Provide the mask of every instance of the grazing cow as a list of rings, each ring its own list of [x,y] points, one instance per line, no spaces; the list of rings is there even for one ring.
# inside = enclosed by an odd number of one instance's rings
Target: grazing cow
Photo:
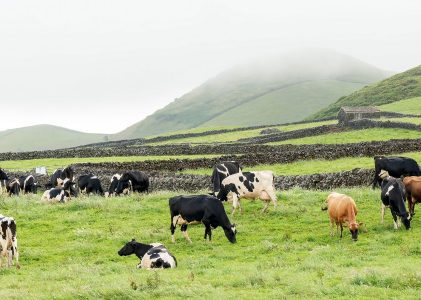
[[[123,193],[127,190],[135,192],[144,192],[144,191],[148,192],[149,184],[149,179],[147,175],[145,173],[137,171],[131,171],[123,173],[118,182],[116,190],[116,194],[119,195]]]
[[[105,193],[105,196],[108,197],[114,196],[116,195],[116,191],[118,183],[121,177],[121,175],[116,173],[116,174],[113,175],[110,180],[110,185],[108,190],[109,191]]]
[[[7,182],[6,186],[6,190],[9,195],[10,196],[14,195],[15,196],[19,196],[19,195],[21,188],[19,181],[19,179],[15,178]]]
[[[251,199],[259,198],[266,202],[262,212],[265,212],[271,199],[276,209],[277,201],[274,183],[274,174],[270,171],[260,171],[258,172],[247,172],[234,174],[227,177],[222,182],[220,191],[217,196],[222,201],[233,201],[233,209],[232,214],[234,214],[238,206],[242,212],[242,209],[240,203],[240,198],[253,198]]]
[[[208,237],[211,242],[211,229],[220,226],[222,227],[227,238],[232,243],[236,243],[236,229],[235,224],[231,224],[226,214],[224,207],[220,200],[213,196],[207,195],[196,195],[186,196],[180,195],[169,199],[169,203],[171,218],[171,226],[172,242],[175,242],[174,232],[177,224],[181,226],[181,230],[186,240],[191,243],[192,242],[187,233],[187,226],[190,224],[197,224],[201,222],[205,225],[205,232],[204,239]]]
[[[64,203],[71,198],[71,190],[73,186],[75,183],[65,178],[63,186],[58,188],[54,188],[45,191],[41,199],[43,201],[61,202]]]
[[[379,175],[382,179],[381,192],[382,208],[381,215],[383,224],[384,220],[385,207],[390,207],[391,213],[393,217],[394,221],[394,228],[397,229],[401,226],[397,221],[397,216],[399,216],[406,229],[410,229],[410,215],[407,211],[405,205],[405,189],[402,180],[394,178],[387,173],[388,172],[383,170]]]
[[[375,170],[375,174],[372,187],[374,189],[377,184],[381,187],[382,180],[379,176],[381,170],[388,171],[391,177],[399,178],[402,176],[420,176],[421,174],[420,169],[418,163],[414,160],[410,158],[404,157],[396,157],[374,156]]]
[[[102,195],[104,195],[104,191],[103,191],[101,183],[98,177],[92,174],[87,174],[89,175],[85,175],[79,176],[78,181],[79,192],[84,192],[88,195],[92,193]]]
[[[343,232],[343,223],[347,222],[353,241],[357,241],[358,237],[358,233],[359,227],[362,223],[356,223],[357,208],[354,200],[349,196],[339,193],[333,192],[328,195],[326,202],[327,202],[327,208],[330,218],[331,236],[335,235],[334,234],[334,224],[336,224],[337,233],[340,226],[341,232],[340,238],[342,238]]]
[[[118,251],[119,256],[125,256],[129,255],[134,254],[141,260],[137,267],[138,268],[150,269],[153,268],[176,268],[177,264],[176,258],[161,244],[157,243],[147,244],[137,243],[134,238],[129,242]]]
[[[0,268],[2,265],[3,258],[7,256],[7,266],[10,267],[13,262],[13,256],[15,259],[17,268],[20,268],[19,261],[19,255],[17,245],[16,225],[16,221],[11,217],[7,217],[0,215],[0,244],[1,248],[0,263]]]
[[[411,220],[415,214],[414,210],[415,208],[415,204],[417,203],[421,203],[421,177],[414,176],[404,177],[403,181],[404,187],[405,185],[406,196],[408,204],[408,208]]]
[[[32,175],[28,175],[30,176],[20,176],[19,179],[20,186],[24,194],[31,193],[35,194],[37,193],[37,189],[39,185],[36,181],[34,176]]]
[[[243,172],[242,171],[242,169],[239,163],[234,161],[229,161],[225,162],[222,162],[218,164],[215,165],[213,170],[212,177],[213,191],[213,195],[215,196],[219,193],[221,184],[224,179],[230,175]]]
[[[74,174],[74,169],[70,166],[67,167],[63,169],[59,169],[55,170],[50,179],[50,181],[46,186],[46,188],[51,188],[58,187],[62,184],[65,179],[68,179],[72,181],[75,181]],[[72,193],[76,193],[75,189]],[[75,196],[77,195],[72,195]]]
[[[6,187],[6,183],[9,179],[6,173],[0,168],[0,194],[4,193],[3,192],[3,189],[7,188]]]

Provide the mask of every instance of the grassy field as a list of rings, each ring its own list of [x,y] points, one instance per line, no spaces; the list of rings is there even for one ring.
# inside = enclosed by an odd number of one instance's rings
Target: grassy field
[[[421,114],[421,97],[414,97],[416,98],[412,98],[399,101],[384,105],[378,107],[383,111],[388,111],[401,113],[408,114]]]
[[[365,129],[343,132],[333,133],[321,135],[302,138],[294,139],[278,142],[268,143],[272,145],[287,144],[333,144],[354,143],[368,141],[384,141],[394,139],[414,139],[421,138],[421,132],[415,131],[414,130],[382,128],[373,128],[369,129]]]
[[[160,142],[149,144],[152,145],[174,144],[181,143],[195,143],[199,144],[210,143],[216,143],[231,142],[236,141],[240,139],[254,137],[259,136],[261,131],[265,128],[259,128],[261,129],[256,129],[241,131],[237,131],[211,135],[195,137],[176,139]],[[291,131],[295,130],[315,127],[324,125],[328,125],[337,123],[337,120],[328,120],[330,121],[312,122],[300,124],[296,124],[276,126],[270,126],[266,128],[273,128],[278,129],[282,131]]]
[[[213,230],[213,241],[209,243],[203,240],[204,226],[190,226],[189,234],[194,243],[189,246],[177,228],[176,234],[177,244],[170,243],[168,198],[175,194],[163,192],[141,196],[107,199],[95,197],[77,199],[65,204],[41,204],[38,196],[15,198],[0,198],[0,213],[13,216],[17,219],[21,269],[0,269],[1,282],[0,297],[10,299],[142,299],[146,298],[175,299],[197,298],[204,299],[218,299],[340,298],[417,299],[421,291],[421,273],[419,268],[421,224],[420,216],[415,216],[411,231],[393,230],[392,216],[387,212],[385,224],[380,224],[379,190],[363,189],[345,189],[340,191],[353,196],[359,208],[358,220],[365,223],[366,231],[361,233],[357,242],[352,242],[348,230],[344,230],[344,238],[330,237],[327,213],[320,210],[328,192],[295,189],[279,194],[279,207],[275,210],[271,205],[268,213],[261,215],[262,202],[243,200],[244,214],[229,218],[238,225],[237,244],[229,244],[220,228]],[[178,260],[178,269],[153,271],[134,269],[139,260],[134,256],[120,257],[116,253],[131,237],[146,243],[159,242],[165,244]],[[228,203],[225,208],[230,212]]]
[[[278,176],[285,175],[304,175],[322,173],[331,173],[351,170],[355,168],[370,169],[374,168],[374,162],[373,157],[347,157],[339,159],[327,160],[322,159],[316,160],[302,160],[294,162],[282,164],[260,165],[249,167],[245,165],[243,171],[252,171],[271,170]],[[185,174],[212,175],[212,168],[201,168],[199,169],[187,169],[180,172],[180,173]],[[410,157],[421,163],[421,152],[406,152],[392,155]]]
[[[204,158],[218,157],[221,155],[212,155],[200,154],[198,155],[188,155],[166,156],[125,156],[103,157],[99,157],[81,158],[77,157],[71,158],[53,158],[39,159],[27,160],[5,161],[0,161],[0,167],[5,169],[12,170],[19,170],[24,171],[33,169],[37,166],[45,166],[49,172],[53,171],[58,168],[62,168],[71,164],[80,163],[88,163],[111,162],[131,162],[153,160],[187,159]]]
[[[414,124],[419,125],[421,124],[421,118],[413,117],[394,118],[389,118],[383,117],[381,119],[380,117],[380,121],[386,121],[397,122],[410,123]],[[374,121],[379,120],[379,119],[373,119]]]

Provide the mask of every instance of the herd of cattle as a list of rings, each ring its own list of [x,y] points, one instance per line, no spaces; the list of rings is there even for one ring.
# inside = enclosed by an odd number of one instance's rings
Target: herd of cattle
[[[222,227],[227,238],[232,243],[236,242],[236,225],[231,223],[221,201],[231,201],[233,207],[232,214],[236,213],[237,207],[241,211],[240,198],[260,199],[265,202],[262,212],[266,211],[271,200],[276,208],[277,202],[273,172],[269,171],[249,172],[243,172],[239,163],[231,161],[218,164],[214,167],[212,177],[213,190],[210,194],[198,195],[180,195],[169,199],[169,204],[171,219],[171,232],[172,242],[176,241],[174,235],[177,225],[181,226],[181,232],[187,241],[191,242],[187,232],[187,225],[201,223],[205,226],[204,238],[211,240],[213,228]],[[414,209],[415,203],[421,202],[421,173],[417,162],[410,158],[376,156],[375,161],[375,176],[373,180],[373,189],[377,183],[381,186],[382,209],[381,214],[383,223],[385,207],[389,207],[394,221],[394,228],[398,229],[401,220],[406,229],[410,229],[410,222],[415,214]],[[104,192],[99,178],[92,174],[81,175],[75,180],[74,171],[71,166],[55,171],[46,186],[47,190],[42,195],[43,201],[65,202],[81,193],[102,195],[108,197],[128,194],[132,192],[149,192],[149,178],[145,173],[137,171],[129,171],[122,174],[116,174],[111,177],[108,191]],[[359,227],[362,223],[356,222],[357,208],[354,200],[350,197],[341,193],[331,192],[326,201],[327,206],[321,209],[328,210],[331,226],[331,235],[334,235],[334,225],[342,238],[343,224],[347,223],[353,240],[357,241]],[[131,240],[117,253],[121,256],[134,254],[142,261],[138,264],[138,268],[174,268],[177,264],[175,257],[160,243],[144,244]],[[13,218],[0,215],[1,233],[1,251],[0,267],[5,256],[10,267],[14,257],[19,268],[16,229],[16,222]],[[5,189],[9,196],[30,193],[37,193],[38,184],[33,175],[10,179],[4,171],[0,169],[0,193]],[[405,205],[405,198],[408,203],[408,211]]]

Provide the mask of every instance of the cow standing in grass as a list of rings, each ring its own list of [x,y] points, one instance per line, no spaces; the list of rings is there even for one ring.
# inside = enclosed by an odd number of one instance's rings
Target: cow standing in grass
[[[104,194],[101,183],[98,177],[92,174],[87,174],[89,175],[85,175],[79,176],[78,181],[79,193],[83,192],[87,194],[88,195],[92,194],[90,193],[97,194],[103,196]]]
[[[277,199],[274,184],[274,175],[272,171],[260,171],[256,172],[246,172],[234,174],[227,177],[222,182],[220,191],[217,196],[222,201],[232,201],[233,209],[232,213],[233,215],[238,207],[242,211],[240,200],[242,198],[249,198],[254,199],[258,198],[265,202],[265,206],[263,207],[262,212],[266,211],[272,199],[275,209],[277,205]]]
[[[375,175],[373,181],[373,190],[377,184],[380,186],[382,185],[382,179],[379,175],[382,170],[387,171],[391,176],[395,178],[399,178],[402,176],[420,176],[421,172],[418,163],[414,159],[406,157],[398,157],[390,156],[392,157],[378,156],[374,156],[375,168]]]
[[[134,254],[141,260],[137,267],[138,268],[148,269],[155,268],[176,268],[177,264],[176,258],[161,244],[157,243],[147,244],[137,243],[134,238],[129,242],[118,251],[119,256],[125,256],[129,255]]]
[[[15,196],[19,196],[19,195],[21,188],[20,184],[19,179],[15,178],[6,183],[6,190],[9,195],[10,196],[14,195]]]
[[[20,186],[24,194],[32,193],[35,194],[37,193],[37,189],[39,186],[39,185],[36,181],[34,176],[33,175],[30,175],[26,176],[20,176],[19,179]]]
[[[15,258],[16,266],[18,268],[20,268],[19,261],[19,256],[17,244],[16,221],[11,217],[7,217],[0,215],[0,244],[1,248],[0,261],[0,268],[2,265],[3,257],[7,257],[7,265],[8,267],[12,266],[13,262],[13,258]]]
[[[340,226],[341,231],[340,238],[342,238],[343,232],[343,223],[348,223],[349,230],[350,230],[353,241],[357,241],[359,228],[360,223],[357,223],[356,216],[358,211],[354,200],[349,196],[339,193],[333,192],[328,195],[326,202],[327,202],[327,209],[329,214],[331,230],[331,236],[335,235],[334,234],[334,224],[336,224],[336,231],[337,233]]]
[[[211,180],[213,185],[213,195],[215,196],[219,193],[222,181],[227,177],[230,175],[243,172],[242,171],[242,169],[239,163],[235,161],[226,161],[215,165],[213,171]]]
[[[415,214],[415,204],[417,203],[421,203],[421,177],[415,176],[410,176],[403,179],[403,183],[405,187],[406,197],[410,216],[411,220]]]

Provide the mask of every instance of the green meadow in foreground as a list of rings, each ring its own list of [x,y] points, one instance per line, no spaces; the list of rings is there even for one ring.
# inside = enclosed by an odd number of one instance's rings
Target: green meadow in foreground
[[[279,193],[279,207],[275,210],[271,204],[267,213],[261,215],[262,201],[242,200],[244,213],[229,218],[238,225],[237,244],[229,244],[221,228],[214,229],[212,243],[203,241],[204,229],[202,225],[189,226],[189,233],[194,244],[187,244],[177,227],[175,245],[170,242],[168,198],[177,194],[164,192],[107,199],[96,197],[75,199],[65,204],[40,203],[40,195],[15,198],[0,197],[0,214],[13,216],[17,219],[21,269],[0,269],[1,287],[0,296],[5,299],[152,299],[185,299],[190,297],[204,299],[221,299],[338,298],[349,299],[372,298],[384,299],[388,298],[411,299],[419,298],[421,287],[420,255],[421,211],[414,218],[411,230],[394,230],[391,214],[387,212],[384,224],[380,224],[380,191],[358,188],[338,190],[353,196],[360,211],[356,219],[366,225],[357,242],[352,241],[348,230],[344,229],[344,239],[329,236],[329,223],[327,213],[320,210],[329,192],[295,189]],[[139,261],[135,256],[119,257],[116,252],[132,237],[144,243],[161,242],[177,257],[179,267],[169,270],[144,270],[134,268]],[[225,207],[229,213],[231,209],[228,203]]]

